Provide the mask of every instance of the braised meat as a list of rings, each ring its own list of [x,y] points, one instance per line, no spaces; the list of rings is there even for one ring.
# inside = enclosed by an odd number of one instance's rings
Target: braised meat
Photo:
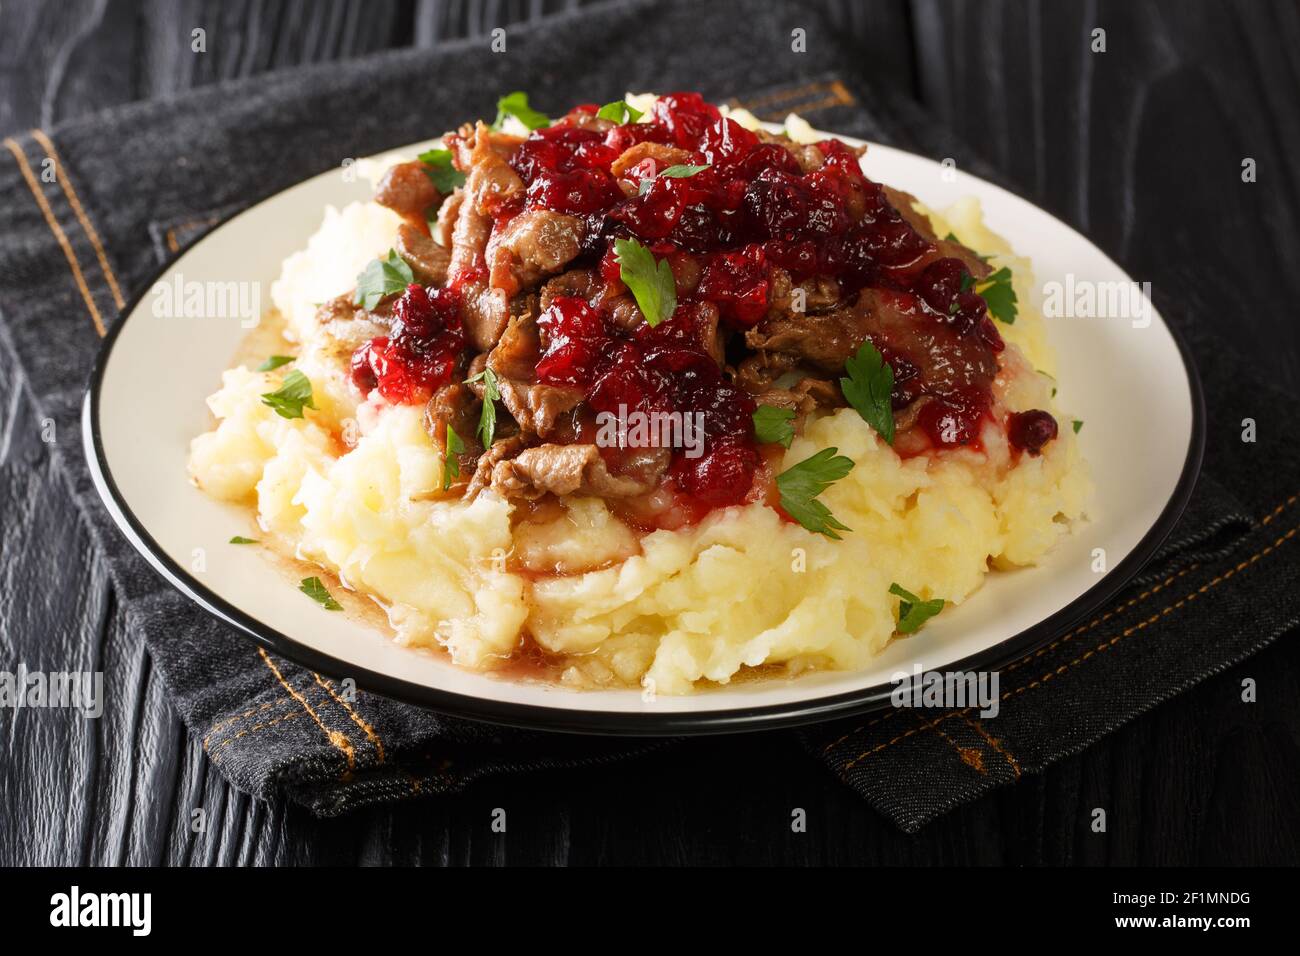
[[[465,181],[447,197],[439,195],[422,163],[403,163],[386,174],[376,199],[406,217],[395,247],[417,281],[367,313],[340,299],[322,309],[322,321],[374,334],[353,356],[353,382],[392,401],[426,401],[430,434],[443,445],[449,424],[467,444],[461,460],[467,496],[490,489],[508,498],[533,499],[549,494],[679,502],[668,509],[700,516],[710,509],[766,497],[753,415],[760,404],[793,411],[796,429],[815,411],[846,405],[840,383],[865,356],[892,371],[895,451],[907,455],[973,444],[993,412],[992,388],[1003,343],[982,294],[992,269],[977,253],[936,232],[911,195],[874,183],[862,173],[859,150],[832,138],[800,145],[780,134],[747,130],[692,93],[664,95],[639,122],[616,123],[583,106],[521,138],[471,123],[444,137],[451,163]],[[1056,432],[1038,413],[1015,420],[1016,447],[1035,455]],[[490,400],[497,427],[491,449],[482,449],[475,437]],[[632,422],[655,422],[638,433]]]

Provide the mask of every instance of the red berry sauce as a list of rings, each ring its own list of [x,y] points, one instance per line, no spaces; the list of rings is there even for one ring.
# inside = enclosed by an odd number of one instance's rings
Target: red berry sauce
[[[365,393],[377,387],[384,398],[395,405],[427,401],[433,393],[451,381],[465,345],[465,340],[460,317],[460,295],[453,287],[428,289],[412,283],[398,299],[393,308],[394,321],[389,336],[376,337],[355,352],[351,361],[351,380]]]
[[[895,370],[894,409],[928,396],[916,420],[934,449],[978,443],[979,425],[991,416],[991,377],[927,376],[908,354],[935,369],[966,363],[976,350],[986,371],[1004,344],[962,260],[945,256],[891,205],[881,187],[863,176],[856,153],[835,139],[818,142],[821,165],[806,161],[810,152],[764,142],[693,93],[676,93],[657,100],[652,120],[600,129],[587,105],[526,137],[509,160],[526,187],[523,196],[494,214],[498,231],[523,209],[542,208],[581,218],[584,224],[582,253],[568,268],[593,267],[605,281],[604,295],[556,298],[538,318],[544,349],[536,370],[539,382],[583,389],[590,411],[702,412],[706,437],[701,458],[675,448],[669,476],[698,511],[754,499],[756,480],[771,481],[753,434],[754,397],[729,382],[706,348],[700,316],[716,308],[723,327],[739,332],[757,325],[767,315],[774,267],[784,268],[795,282],[821,276],[837,280],[843,302],[867,286],[881,291],[908,319],[871,338]],[[412,285],[399,300],[394,335],[374,340],[353,358],[353,378],[362,389],[377,386],[388,401],[412,403],[449,380],[465,340],[457,316],[459,293],[449,289],[424,290]],[[679,288],[676,313],[655,327],[617,328],[600,304],[624,292],[611,247],[618,238],[636,238],[661,259],[688,256],[696,261],[698,284]],[[1035,454],[1055,434],[1055,421],[1044,411],[1011,417],[1012,443]],[[615,176],[610,167],[627,149],[646,143],[646,156]],[[667,165],[708,165],[706,170],[684,177],[658,176]]]
[[[1008,415],[1007,430],[1008,440],[1013,447],[1034,456],[1038,455],[1046,444],[1058,436],[1058,424],[1051,414],[1042,410],[1030,410],[1023,412],[1015,412]]]

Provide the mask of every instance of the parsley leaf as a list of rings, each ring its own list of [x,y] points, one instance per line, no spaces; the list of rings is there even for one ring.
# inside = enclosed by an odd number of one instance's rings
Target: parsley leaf
[[[780,505],[793,518],[806,528],[836,540],[841,539],[836,530],[852,530],[836,519],[825,505],[815,499],[831,484],[848,474],[854,465],[851,459],[837,454],[839,449],[832,447],[823,450],[791,467],[777,477]]]
[[[465,446],[463,441],[448,423],[446,431],[446,448],[444,456],[443,479],[442,491],[446,491],[450,488],[453,478],[459,477],[460,473],[459,462],[456,456],[465,451]]]
[[[257,369],[257,371],[270,371],[294,361],[294,356],[278,355],[272,355],[265,360]]]
[[[641,180],[637,194],[643,195],[649,190],[656,178],[687,178],[710,168],[711,164],[697,165],[683,165],[679,164],[667,167],[659,172],[656,176]]]
[[[621,125],[637,121],[644,113],[622,100],[616,100],[601,107],[596,114],[598,118],[612,121]]]
[[[311,382],[300,370],[293,370],[283,381],[279,389],[270,393],[265,393],[261,396],[263,404],[271,408],[280,416],[287,419],[304,418],[303,408],[316,409],[313,398]]]
[[[466,380],[466,384],[481,380],[484,384],[483,404],[479,427],[477,432],[484,449],[490,449],[493,441],[496,419],[495,401],[501,398],[495,373],[489,368],[485,368],[480,372]]]
[[[451,152],[447,149],[432,149],[419,154],[418,160],[426,166],[426,173],[440,193],[449,194],[466,181],[466,174],[453,167]]]
[[[1084,424],[1083,420],[1073,420],[1072,424],[1073,426],[1073,430],[1076,434],[1079,433]]]
[[[1012,285],[1010,269],[1005,266],[977,283],[975,292],[985,299],[989,311],[994,318],[1007,324],[1013,324],[1018,314],[1017,297]]]
[[[789,449],[794,435],[794,429],[791,423],[796,414],[793,410],[760,404],[752,415],[756,439],[760,443],[778,443]]]
[[[892,583],[888,592],[900,597],[898,625],[896,629],[899,634],[913,634],[929,619],[943,610],[946,602],[942,599],[922,600],[896,583]]]
[[[373,259],[358,276],[354,304],[362,306],[365,310],[372,310],[387,296],[403,291],[408,285],[414,282],[414,276],[408,264],[391,248],[386,259]]]
[[[313,576],[301,580],[299,590],[321,605],[324,609],[332,611],[343,610],[342,606],[332,597],[319,577]]]
[[[238,535],[235,535],[229,539],[229,544],[237,544],[241,545],[245,544],[258,543],[258,540]]]
[[[507,116],[512,116],[519,120],[530,131],[551,125],[551,120],[546,115],[532,108],[529,104],[527,94],[521,91],[514,91],[500,98],[497,105],[498,113],[492,125],[492,129],[500,129]]]
[[[846,361],[845,369],[849,376],[840,379],[841,390],[845,398],[859,413],[862,418],[876,430],[886,443],[892,445],[894,440],[894,424],[891,395],[894,381],[893,368],[885,363],[881,354],[869,340],[864,340],[857,353]]]
[[[614,244],[616,259],[620,267],[620,278],[632,293],[648,324],[652,327],[672,316],[676,306],[676,283],[667,259],[656,261],[650,250],[633,239],[617,239]]]

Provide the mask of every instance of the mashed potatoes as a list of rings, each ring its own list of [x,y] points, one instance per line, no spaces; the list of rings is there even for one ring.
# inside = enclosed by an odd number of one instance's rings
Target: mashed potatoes
[[[267,536],[289,552],[335,571],[345,585],[374,596],[387,606],[398,641],[414,646],[443,646],[457,664],[484,670],[506,662],[525,634],[563,661],[563,683],[576,687],[643,684],[659,693],[686,694],[701,680],[727,682],[748,666],[783,664],[787,669],[860,667],[883,648],[895,630],[898,599],[888,593],[894,581],[920,596],[959,604],[979,587],[989,570],[1034,563],[1084,514],[1091,488],[1073,430],[1066,426],[1038,457],[1013,455],[1000,428],[985,427],[982,452],[965,450],[901,460],[851,408],[812,418],[783,457],[786,468],[831,445],[856,466],[820,498],[850,530],[838,542],[808,531],[761,504],[723,509],[690,529],[636,535],[595,498],[577,499],[550,516],[513,521],[513,504],[486,492],[469,502],[442,496],[442,457],[422,426],[423,408],[361,401],[346,380],[343,346],[315,321],[316,305],[349,289],[364,264],[390,247],[400,219],[374,203],[355,203],[340,211],[331,208],[305,250],[289,258],[271,292],[289,338],[300,344],[297,364],[268,373],[232,368],[209,403],[218,425],[193,441],[190,472],[206,493],[253,505]],[[1021,307],[1017,323],[998,327],[1008,344],[994,395],[1005,410],[1054,409],[1051,374],[1055,367],[1034,302],[1030,266],[984,227],[973,198],[932,217],[937,229],[1011,267]],[[316,408],[301,419],[283,419],[260,401],[294,367],[311,379]],[[572,572],[560,575],[534,573],[543,568]]]

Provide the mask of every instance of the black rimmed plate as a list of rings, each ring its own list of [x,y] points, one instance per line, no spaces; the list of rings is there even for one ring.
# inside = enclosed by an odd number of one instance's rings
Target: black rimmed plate
[[[207,497],[189,483],[185,467],[190,439],[210,427],[205,403],[246,332],[237,319],[180,319],[154,315],[150,290],[158,283],[246,281],[268,291],[281,263],[319,227],[324,207],[367,198],[367,188],[334,171],[286,189],[225,222],[164,268],[129,308],[105,341],[82,412],[86,452],[99,493],[122,531],[159,572],[189,598],[271,651],[378,693],[460,716],[529,728],[591,733],[646,735],[731,732],[808,723],[887,707],[895,674],[914,670],[990,670],[1030,652],[1104,605],[1153,554],[1182,512],[1199,470],[1204,443],[1204,411],[1200,385],[1186,348],[1153,308],[1124,318],[1049,318],[1048,332],[1060,358],[1059,403],[1088,424],[1079,437],[1097,489],[1090,519],[1033,568],[991,576],[975,595],[931,621],[921,633],[892,643],[864,671],[815,673],[790,680],[751,680],[688,696],[645,698],[635,690],[577,692],[540,684],[502,680],[456,668],[436,655],[403,649],[362,617],[326,613],[298,594],[291,579],[227,540],[249,530],[248,513]],[[912,154],[872,144],[863,163],[870,177],[913,192],[934,209],[968,196],[980,199],[987,225],[1033,262],[1040,290],[1054,282],[1067,291],[1091,283],[1132,285],[1132,279],[1085,238],[1035,206],[991,184]],[[413,156],[427,143],[401,151]]]

